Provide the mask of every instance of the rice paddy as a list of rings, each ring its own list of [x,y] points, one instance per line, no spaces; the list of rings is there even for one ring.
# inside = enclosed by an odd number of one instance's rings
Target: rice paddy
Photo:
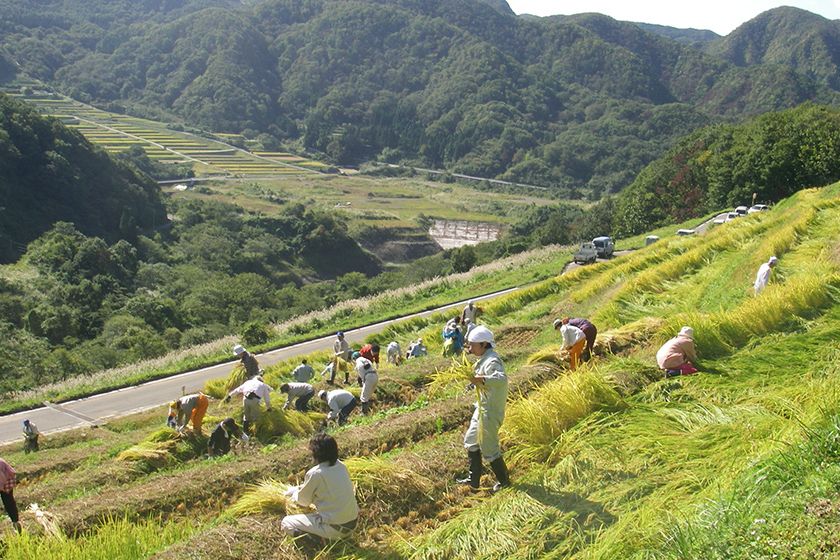
[[[36,501],[56,518],[63,544],[58,547],[30,512],[22,515],[26,535],[15,538],[8,523],[0,527],[8,544],[0,558],[70,557],[99,558],[104,546],[95,540],[102,534],[122,548],[121,558],[153,558],[518,559],[836,558],[840,550],[836,532],[840,509],[840,184],[801,192],[772,211],[721,226],[698,238],[668,239],[628,255],[541,282],[525,292],[500,297],[486,306],[481,320],[497,334],[511,389],[502,435],[513,486],[491,494],[492,474],[485,474],[480,491],[471,493],[453,481],[467,469],[461,438],[476,395],[466,390],[471,363],[439,356],[442,317],[414,321],[384,335],[402,342],[423,336],[431,353],[399,367],[382,364],[374,414],[363,418],[354,411],[347,426],[326,428],[336,436],[361,506],[360,525],[351,537],[328,545],[285,538],[279,530],[280,517],[294,508],[282,494],[289,484],[298,484],[312,463],[305,441],[320,425],[326,411],[316,399],[313,413],[278,411],[265,415],[258,440],[220,458],[204,458],[201,437],[179,439],[162,427],[165,409],[89,432],[46,438],[42,452],[25,456],[17,445],[1,452],[19,471],[18,503]],[[600,331],[594,359],[571,373],[551,323],[558,311],[592,317]],[[655,362],[655,350],[685,324],[695,328],[700,374],[665,379]],[[752,274],[772,252],[781,258],[769,287],[759,296],[752,295]],[[238,417],[240,404],[212,402],[206,427],[226,416]],[[266,371],[266,379],[275,386],[287,378],[287,364]],[[215,381],[219,395],[238,379]]]

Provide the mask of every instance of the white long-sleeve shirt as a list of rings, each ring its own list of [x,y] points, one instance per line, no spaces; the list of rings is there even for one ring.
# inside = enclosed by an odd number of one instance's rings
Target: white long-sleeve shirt
[[[253,378],[246,381],[241,385],[230,392],[228,396],[233,396],[237,394],[243,394],[243,401],[249,394],[254,393],[265,402],[266,407],[270,409],[270,393],[272,389],[270,386],[256,378]]]
[[[289,389],[287,395],[287,399],[283,407],[284,409],[288,409],[294,399],[298,398],[310,393],[314,393],[314,389],[313,386],[307,383],[301,383],[291,382],[288,383]]]
[[[581,329],[572,325],[566,324],[560,327],[560,330],[563,341],[563,348],[570,348],[580,340],[585,339],[585,335]]]
[[[346,360],[350,359],[350,350],[349,343],[343,338],[341,339],[336,339],[334,342],[334,355]]]
[[[759,294],[767,285],[769,281],[771,274],[772,268],[768,263],[764,263],[759,267],[754,285],[755,295]]]
[[[312,367],[307,364],[301,363],[292,372],[292,376],[295,381],[301,383],[306,383],[310,381],[314,376],[314,371]]]
[[[341,409],[348,405],[355,397],[348,391],[341,389],[337,389],[328,392],[326,401],[330,411],[328,418],[333,419],[338,417]]]
[[[501,359],[493,349],[488,349],[479,359],[474,368],[474,375],[483,379],[484,383],[479,386],[479,396],[476,406],[481,412],[481,414],[497,420],[500,424],[504,417],[508,390],[508,382]]]
[[[330,466],[326,461],[310,469],[306,474],[303,484],[298,487],[292,489],[291,497],[294,501],[303,506],[314,506],[324,523],[337,525],[351,522],[357,518],[359,511],[352,482],[346,467],[341,461],[337,461],[334,465]]]

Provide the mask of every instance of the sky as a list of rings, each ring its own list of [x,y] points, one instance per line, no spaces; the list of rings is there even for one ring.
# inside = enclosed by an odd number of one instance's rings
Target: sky
[[[753,0],[714,0],[685,2],[670,0],[507,0],[513,11],[518,14],[526,13],[541,16],[562,14],[567,15],[586,12],[598,12],[612,17],[618,20],[649,23],[681,28],[709,29],[721,35],[726,35],[740,25],[769,9],[781,6],[794,6],[823,16],[829,19],[840,19],[840,0],[794,0],[786,2]]]

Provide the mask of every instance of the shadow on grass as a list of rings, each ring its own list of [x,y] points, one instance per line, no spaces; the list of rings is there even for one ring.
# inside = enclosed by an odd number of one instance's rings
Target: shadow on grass
[[[528,483],[514,485],[517,490],[524,492],[537,501],[560,512],[573,514],[573,519],[583,534],[583,538],[588,542],[595,539],[600,532],[614,523],[618,518],[605,509],[601,503],[589,500],[578,494],[570,492],[561,492],[551,491],[542,486]]]

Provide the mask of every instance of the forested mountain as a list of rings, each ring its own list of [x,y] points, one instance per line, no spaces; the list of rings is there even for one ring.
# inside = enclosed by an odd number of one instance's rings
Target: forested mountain
[[[707,47],[708,52],[740,66],[749,66],[763,64],[775,64],[793,68],[806,77],[835,90],[840,89],[840,22],[830,20],[801,9],[790,7],[781,7],[762,14],[739,27],[729,35],[716,40]]]
[[[113,160],[103,151],[94,147],[78,133],[70,130],[54,120],[44,118],[28,106],[0,94],[0,223],[0,263],[15,260],[25,245],[39,236],[58,221],[74,222],[82,233],[114,242],[120,239],[134,240],[140,231],[162,223],[166,216],[157,185],[146,176],[127,166]]]
[[[709,30],[688,28],[677,28],[655,24],[641,23],[636,23],[640,28],[648,32],[666,37],[682,43],[691,44],[707,44],[721,37],[714,32]]]
[[[548,185],[567,195],[586,194],[593,198],[626,187],[640,169],[687,132],[703,125],[790,107],[809,100],[832,104],[839,99],[827,60],[802,55],[780,65],[776,59],[745,66],[659,34],[597,14],[543,18],[516,18],[502,0],[313,0],[106,2],[102,0],[43,0],[35,4],[18,0],[0,0],[0,42],[25,71],[82,100],[151,117],[182,120],[219,132],[238,132],[270,142],[282,141],[346,164],[369,160],[406,161],[468,173]],[[779,39],[819,29],[825,20],[814,16],[807,21],[788,10],[775,10],[760,16],[792,24],[777,26]]]
[[[750,203],[754,192],[758,203],[773,203],[804,188],[822,186],[840,180],[840,109],[807,104],[794,109],[762,115],[740,125],[717,125],[703,128],[686,137],[666,154],[643,170],[635,181],[609,204],[614,209],[612,229],[619,235],[637,234],[663,225]]]

